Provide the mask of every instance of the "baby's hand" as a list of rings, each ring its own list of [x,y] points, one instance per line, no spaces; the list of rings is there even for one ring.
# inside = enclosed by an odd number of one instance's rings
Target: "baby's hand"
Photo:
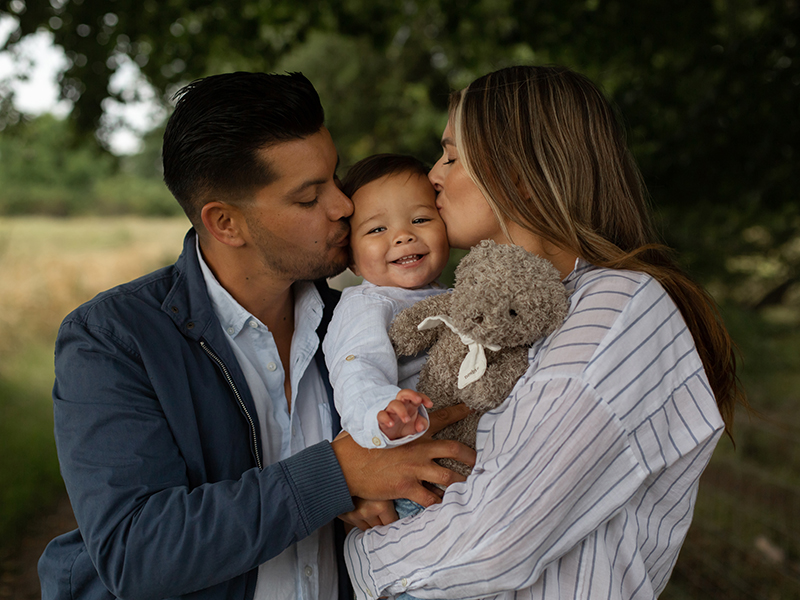
[[[401,389],[394,400],[390,401],[385,410],[379,412],[377,416],[380,429],[391,441],[397,439],[424,431],[428,422],[419,414],[418,407],[423,404],[426,408],[432,408],[432,402],[426,395],[410,389]]]

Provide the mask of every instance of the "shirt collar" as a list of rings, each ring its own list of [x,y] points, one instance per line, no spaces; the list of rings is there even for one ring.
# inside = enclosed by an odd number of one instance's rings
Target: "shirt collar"
[[[205,281],[212,307],[223,328],[231,338],[235,338],[238,334],[247,324],[251,319],[261,324],[258,319],[238,303],[224,287],[219,282],[204,259],[200,248],[198,235],[195,244],[198,260],[203,277]],[[295,319],[296,329],[299,323],[303,328],[310,327],[311,331],[315,331],[321,321],[323,312],[323,302],[315,286],[310,282],[296,282],[294,286],[295,298]]]

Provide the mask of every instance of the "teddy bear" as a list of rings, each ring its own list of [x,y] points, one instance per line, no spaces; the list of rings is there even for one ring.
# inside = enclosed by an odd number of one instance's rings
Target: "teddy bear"
[[[429,348],[428,359],[420,372],[417,390],[429,396],[435,409],[463,402],[474,411],[469,416],[447,427],[433,437],[441,439],[454,439],[475,448],[477,428],[481,416],[502,403],[528,367],[528,349],[537,339],[550,335],[563,321],[568,311],[568,296],[558,271],[550,262],[514,245],[497,244],[485,239],[469,251],[456,268],[454,288],[448,293],[429,297],[400,312],[391,325],[389,335],[398,356],[413,356]],[[441,464],[467,476],[471,468],[450,459],[440,459]]]

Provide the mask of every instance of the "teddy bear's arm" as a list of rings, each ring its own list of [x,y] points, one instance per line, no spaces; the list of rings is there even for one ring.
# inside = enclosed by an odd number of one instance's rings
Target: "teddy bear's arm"
[[[445,293],[429,297],[400,312],[394,320],[389,330],[389,335],[396,352],[400,356],[413,356],[432,346],[441,331],[440,327],[419,331],[417,327],[426,317],[447,314],[450,306],[450,294]]]

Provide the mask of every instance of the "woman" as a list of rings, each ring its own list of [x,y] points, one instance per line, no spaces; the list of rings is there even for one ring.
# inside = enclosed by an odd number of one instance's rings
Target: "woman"
[[[442,502],[411,519],[349,535],[346,548],[351,573],[359,598],[404,592],[430,598],[654,598],[664,589],[691,520],[699,479],[723,430],[730,430],[735,403],[745,401],[736,376],[733,348],[711,298],[683,274],[654,236],[642,181],[609,104],[589,80],[566,69],[554,67],[510,67],[482,77],[452,96],[449,121],[442,140],[444,153],[430,173],[451,245],[465,249],[484,239],[517,244],[554,262],[570,295],[570,311],[561,328],[530,350],[530,366],[503,405],[482,418],[476,466],[468,482],[451,485]]]

